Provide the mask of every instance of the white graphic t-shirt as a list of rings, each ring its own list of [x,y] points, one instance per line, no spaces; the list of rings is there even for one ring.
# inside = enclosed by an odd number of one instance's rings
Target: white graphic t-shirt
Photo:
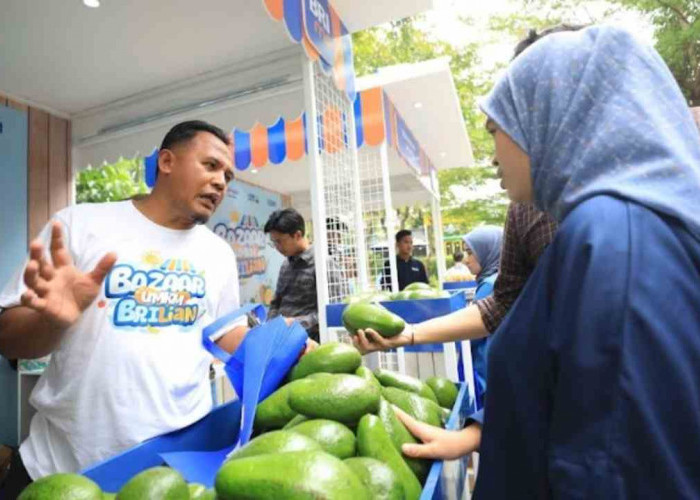
[[[63,224],[67,245],[76,267],[89,272],[108,251],[117,252],[118,261],[108,275],[97,298],[66,333],[30,398],[30,403],[38,410],[30,425],[30,436],[21,444],[20,453],[30,476],[35,479],[51,473],[78,471],[151,437],[186,426],[204,416],[213,407],[208,376],[211,357],[201,345],[201,330],[215,319],[239,306],[239,290],[236,259],[229,245],[202,225],[189,230],[172,230],[154,223],[138,211],[130,200],[116,203],[78,205],[61,210],[53,218]],[[0,294],[0,306],[5,308],[18,305],[25,287],[21,280],[23,267]],[[48,249],[50,238],[48,225],[40,234]]]

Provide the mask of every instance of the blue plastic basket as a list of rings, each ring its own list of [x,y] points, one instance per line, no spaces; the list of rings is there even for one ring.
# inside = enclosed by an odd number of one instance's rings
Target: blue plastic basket
[[[448,471],[447,464],[443,461],[435,461],[431,468],[421,495],[420,500],[432,500],[459,499],[463,498],[463,493],[468,486],[467,470],[470,454],[455,461],[457,467],[451,467],[452,471]],[[459,392],[446,426],[447,430],[459,430],[463,428],[467,418],[475,412],[476,404],[469,396],[468,386],[464,383],[458,384]]]
[[[417,323],[448,314],[466,307],[467,301],[463,291],[458,291],[448,298],[413,300],[405,300],[381,302],[380,304],[409,323]],[[348,304],[331,304],[326,307],[327,317],[327,326],[332,327],[342,327],[342,314]],[[425,344],[404,347],[406,352],[443,352],[443,344]]]
[[[124,452],[84,470],[82,474],[96,482],[106,492],[117,492],[131,477],[148,468],[165,464],[161,453],[188,451],[216,451],[236,443],[240,427],[241,411],[241,403],[237,400],[217,407],[202,419],[182,429],[150,439]]]
[[[477,287],[477,281],[459,281],[457,282],[443,282],[443,290],[461,290],[473,288]]]
[[[159,454],[164,453],[186,451],[216,451],[236,443],[240,426],[240,401],[233,401],[216,408],[201,420],[183,429],[153,438],[122,453],[85,470],[83,474],[97,483],[106,492],[117,492],[131,477],[148,468],[166,464]],[[448,498],[446,494],[450,491],[462,492],[466,484],[465,474],[467,461],[466,457],[460,461],[459,474],[455,477],[447,476],[443,462],[435,462],[430,471],[421,498],[423,500],[440,500]],[[467,385],[459,384],[459,394],[446,427],[455,430],[462,427],[466,418],[473,412],[474,402],[469,400]]]

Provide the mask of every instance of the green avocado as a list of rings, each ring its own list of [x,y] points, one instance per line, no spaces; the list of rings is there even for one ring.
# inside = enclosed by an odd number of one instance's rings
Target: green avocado
[[[426,384],[431,388],[437,399],[438,404],[443,408],[452,409],[458,396],[458,390],[455,384],[447,378],[434,376],[426,379]]]
[[[417,290],[411,291],[408,297],[410,300],[414,300],[433,299],[443,298],[442,293],[434,289],[421,289]]]
[[[432,401],[422,397],[414,393],[391,387],[384,387],[381,394],[392,404],[396,406],[416,419],[434,426],[442,427],[443,419],[442,408]]]
[[[382,386],[389,387],[393,387],[417,394],[438,404],[438,399],[432,390],[427,384],[420,380],[411,376],[383,369],[378,369],[374,372],[376,377]]]
[[[291,380],[298,380],[312,374],[321,372],[328,373],[353,373],[361,364],[362,357],[359,351],[351,345],[345,343],[335,342],[331,342],[320,346],[316,349],[303,356],[295,367],[291,370]]]
[[[391,299],[394,301],[409,300],[411,295],[412,291],[408,290],[410,291],[402,291],[394,293],[391,295]]]
[[[204,485],[196,483],[189,483],[190,500],[216,500],[216,492],[212,489],[207,489]]]
[[[230,460],[237,460],[247,457],[265,454],[287,452],[311,450],[322,450],[321,445],[314,440],[304,435],[289,431],[278,430],[280,431],[272,431],[261,435],[251,440],[247,444],[233,452],[228,458]]]
[[[262,431],[281,428],[284,426],[298,414],[288,406],[288,396],[290,388],[295,382],[284,385],[278,389],[257,405],[254,425],[256,430]]]
[[[287,423],[282,429],[283,430],[288,430],[292,428],[301,423],[309,420],[309,418],[303,415],[301,415],[297,414],[294,418]]]
[[[357,432],[358,456],[373,458],[381,461],[388,465],[399,479],[403,487],[406,500],[416,500],[420,498],[422,488],[419,481],[403,459],[399,451],[397,451],[380,419],[374,415],[365,415],[360,421]]]
[[[370,492],[371,496],[374,500],[404,500],[404,495],[403,487],[398,478],[391,468],[384,463],[376,459],[367,457],[355,457],[344,460],[345,464],[358,476]]]
[[[98,485],[89,479],[79,474],[63,473],[58,473],[41,478],[27,486],[20,494],[18,500],[102,500],[102,492]]]
[[[359,302],[346,306],[342,316],[343,324],[350,334],[355,335],[358,330],[370,328],[386,338],[393,337],[401,333],[405,329],[405,324],[404,320],[381,305],[376,303]]]
[[[412,458],[403,455],[402,450],[402,445],[407,443],[412,444],[419,442],[410,432],[398,418],[391,405],[383,396],[380,401],[380,406],[378,415],[389,435],[395,447],[410,468],[414,473],[421,483],[424,483],[429,473],[432,464],[431,460]]]
[[[275,453],[243,458],[225,463],[217,473],[215,481],[215,489],[220,500],[258,499],[293,500],[372,500],[370,493],[361,480],[342,460],[322,451],[300,451],[298,452]]]
[[[359,302],[380,302],[387,301],[391,300],[391,293],[384,291],[371,291],[367,292],[364,292],[351,296],[344,300],[345,303],[351,304]]]
[[[377,387],[377,388],[381,389],[381,385],[374,374],[369,368],[364,366],[360,366],[354,374],[367,380]]]
[[[409,292],[420,290],[430,290],[430,291],[434,290],[429,284],[421,282],[415,282],[406,286],[403,291],[411,291]]]
[[[341,459],[354,457],[356,452],[356,441],[354,433],[346,426],[338,422],[324,419],[317,419],[304,422],[297,425],[293,428],[293,432],[301,434],[313,439],[320,444],[325,451]]]
[[[189,488],[183,477],[174,469],[167,467],[160,466],[150,468],[134,476],[121,488],[116,497],[116,500],[190,500],[190,495]]]
[[[377,412],[381,393],[377,387],[366,379],[354,375],[338,374],[327,377],[301,380],[290,389],[289,396],[289,405],[293,410],[310,418],[319,418],[333,420],[349,425],[354,425],[364,414]]]

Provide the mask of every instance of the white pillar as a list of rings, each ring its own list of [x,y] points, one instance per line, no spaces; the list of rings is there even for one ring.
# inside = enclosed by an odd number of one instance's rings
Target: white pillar
[[[394,237],[396,230],[396,217],[392,202],[387,144],[386,140],[379,146],[382,177],[383,196],[385,207],[385,221],[386,227],[391,279],[391,292],[398,292],[398,274],[396,262],[396,250]]]
[[[382,178],[383,195],[385,206],[385,220],[387,236],[387,240],[391,278],[391,289],[393,293],[399,291],[398,278],[398,274],[396,258],[395,236],[396,228],[395,213],[392,202],[387,142],[385,140],[379,147]],[[399,373],[406,374],[406,369],[405,353],[403,348],[398,348],[396,353]]]
[[[319,143],[318,112],[316,104],[315,85],[315,72],[314,63],[302,53],[303,86],[306,115],[306,126],[308,145],[308,155],[311,190],[311,205],[313,225],[313,241],[317,294],[320,340],[322,344],[329,340],[326,316],[326,309],[329,299],[326,258],[328,254],[326,234],[326,216],[324,192],[323,166],[321,154],[318,147]]]
[[[431,171],[431,184],[434,190],[432,198],[432,215],[434,234],[434,239],[436,250],[436,260],[439,286],[442,287],[446,271],[444,247],[441,211],[441,203],[439,187],[439,183],[436,171]]]

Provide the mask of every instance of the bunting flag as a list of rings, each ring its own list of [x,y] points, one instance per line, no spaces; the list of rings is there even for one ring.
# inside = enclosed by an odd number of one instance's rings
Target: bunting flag
[[[155,147],[151,154],[145,157],[144,161],[145,181],[148,187],[151,188],[155,185],[158,166],[158,155],[159,149]]]
[[[262,0],[264,6],[271,18],[279,22],[283,22],[289,36],[293,42],[301,44],[310,60],[318,62],[325,74],[332,74],[335,85],[340,90],[344,92],[350,102],[354,101],[356,96],[352,41],[352,37],[329,0]]]
[[[384,108],[382,100],[383,93],[381,87],[377,87],[360,93],[356,103],[359,103],[359,114],[357,105],[355,108],[356,129],[361,131],[357,134],[362,136],[362,140],[358,139],[358,147],[365,142],[371,146],[378,146],[384,142],[386,134],[385,117],[383,113]]]
[[[380,86],[360,92],[357,96],[351,109],[354,115],[357,147],[381,145],[385,140],[418,175],[427,175],[436,168],[392,102]],[[236,169],[242,171],[250,168],[261,169],[269,164],[277,165],[287,161],[298,161],[308,153],[308,140],[306,126],[306,114],[302,113],[297,119],[286,120],[281,116],[271,127],[258,123],[248,130],[233,128],[233,162]],[[333,106],[327,106],[318,117],[318,147],[320,152],[333,155],[351,146],[349,119],[345,112]],[[155,183],[159,150],[155,149],[144,159],[146,184],[151,188]]]

